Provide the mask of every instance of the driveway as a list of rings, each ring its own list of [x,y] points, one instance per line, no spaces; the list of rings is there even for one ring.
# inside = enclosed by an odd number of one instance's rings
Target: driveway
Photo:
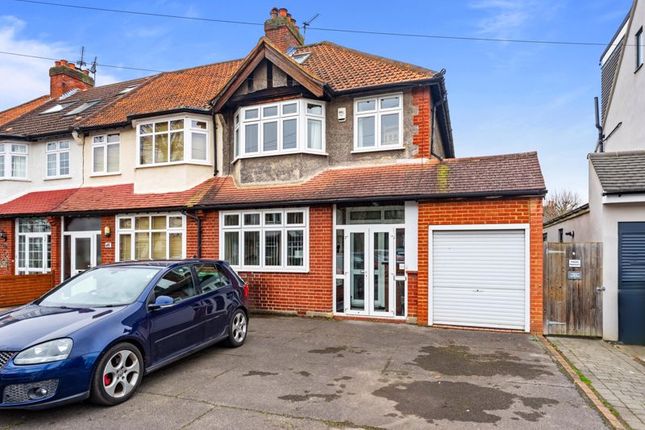
[[[311,429],[347,427],[423,428],[432,426],[470,428],[605,428],[605,424],[553,362],[539,342],[526,335],[425,328],[407,325],[281,317],[256,317],[251,320],[251,330],[246,345],[238,349],[214,347],[146,377],[139,393],[127,403],[113,408],[102,408],[87,404],[73,405],[55,410],[36,412],[0,412],[0,428],[112,428],[152,428],[156,430],[170,428],[294,428]]]

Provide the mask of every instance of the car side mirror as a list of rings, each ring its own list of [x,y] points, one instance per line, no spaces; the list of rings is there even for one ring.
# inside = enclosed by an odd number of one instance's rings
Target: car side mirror
[[[174,304],[174,301],[171,297],[163,295],[159,295],[161,296],[157,296],[154,303],[148,305],[149,310],[155,310],[163,308],[168,307]]]

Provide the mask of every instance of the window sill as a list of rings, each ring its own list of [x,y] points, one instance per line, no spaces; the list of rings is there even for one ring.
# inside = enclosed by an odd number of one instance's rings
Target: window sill
[[[90,176],[90,178],[99,177],[103,177],[116,176],[121,175],[121,174],[120,170],[119,172],[100,173],[92,173]]]
[[[237,272],[243,272],[272,273],[282,274],[284,273],[309,274],[309,268],[300,268],[302,269],[294,268],[285,269],[280,268],[254,267],[247,267],[233,266],[229,266]]]
[[[298,150],[296,151],[280,151],[268,152],[257,154],[243,155],[235,157],[231,163],[232,165],[239,160],[257,158],[261,158],[281,156],[289,155],[306,154],[324,156],[330,155],[326,151],[303,150]]]
[[[21,182],[31,182],[31,180],[26,178],[15,178],[8,177],[4,178],[0,178],[0,181]]]
[[[71,175],[68,175],[64,176],[60,176],[46,177],[42,180],[47,181],[53,181],[58,180],[71,179],[72,177]]]
[[[180,162],[176,162],[164,163],[140,165],[135,166],[135,169],[145,169],[154,168],[167,167],[187,165],[202,166],[210,167],[213,165],[207,162],[185,161]]]
[[[405,147],[401,145],[402,146],[390,146],[392,147],[384,146],[386,147],[382,146],[372,148],[364,149],[355,149],[351,151],[351,154],[369,153],[374,152],[395,151],[405,150]]]

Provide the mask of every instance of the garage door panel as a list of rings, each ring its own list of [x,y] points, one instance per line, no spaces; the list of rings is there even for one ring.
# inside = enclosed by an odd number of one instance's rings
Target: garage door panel
[[[446,231],[433,231],[432,240],[431,265],[432,275],[432,319],[435,324],[467,325],[486,327],[521,329],[525,328],[526,296],[526,251],[524,230],[480,230]]]

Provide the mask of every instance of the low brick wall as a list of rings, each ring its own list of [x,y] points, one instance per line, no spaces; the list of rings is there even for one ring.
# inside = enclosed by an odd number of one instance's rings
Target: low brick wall
[[[20,305],[27,303],[39,297],[54,286],[54,274],[38,274],[36,275],[0,275],[0,307],[4,307]]]

